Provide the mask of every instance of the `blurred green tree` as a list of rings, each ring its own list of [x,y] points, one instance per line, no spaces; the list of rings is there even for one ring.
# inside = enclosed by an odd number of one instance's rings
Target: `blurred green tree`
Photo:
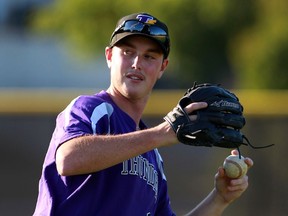
[[[230,46],[230,59],[235,71],[238,83],[238,86],[245,88],[252,88],[263,89],[267,88],[276,89],[288,89],[288,27],[287,23],[288,19],[288,1],[282,0],[271,1],[257,0],[257,4],[255,10],[255,16],[256,22],[249,28],[243,29],[239,34],[235,36]]]
[[[105,46],[109,43],[110,35],[115,27],[116,20],[126,14],[143,11],[150,13],[163,20],[168,24],[171,36],[172,46],[169,71],[162,81],[163,87],[190,87],[193,81],[219,83],[229,87],[246,88],[288,88],[288,76],[286,72],[288,68],[288,33],[286,21],[288,17],[287,12],[287,2],[283,0],[270,1],[258,0],[246,0],[242,1],[220,0],[216,1],[204,0],[182,0],[178,1],[162,0],[151,2],[143,0],[134,1],[122,0],[99,0],[95,1],[67,0],[59,0],[49,6],[39,10],[32,22],[35,29],[48,33],[61,35],[81,52],[94,57],[100,53],[102,54]]]

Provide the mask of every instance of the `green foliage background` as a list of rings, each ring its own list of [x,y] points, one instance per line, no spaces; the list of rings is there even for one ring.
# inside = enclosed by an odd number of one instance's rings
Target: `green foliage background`
[[[79,53],[92,57],[103,55],[104,49],[109,42],[110,36],[118,19],[127,14],[144,11],[150,13],[168,24],[172,43],[169,68],[164,79],[159,83],[157,87],[170,88],[190,87],[193,81],[204,82],[221,83],[227,87],[257,89],[286,89],[288,85],[288,1],[284,0],[267,1],[263,0],[245,0],[241,1],[221,0],[214,1],[208,0],[181,0],[177,1],[165,0],[150,1],[140,0],[135,1],[125,0],[92,0],[88,1],[76,0],[57,0],[52,4],[42,9],[33,17],[32,22],[33,29],[46,34],[58,35],[65,38]]]

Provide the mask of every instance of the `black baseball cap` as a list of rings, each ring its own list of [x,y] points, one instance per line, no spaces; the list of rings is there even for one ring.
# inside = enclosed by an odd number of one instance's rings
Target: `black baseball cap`
[[[164,56],[166,58],[168,57],[170,50],[170,40],[168,30],[168,28],[165,23],[162,22],[155,17],[147,13],[135,13],[123,17],[118,21],[115,29],[111,36],[110,43],[110,47],[112,47],[121,40],[126,37],[132,35],[141,35],[149,38],[157,42],[163,50]]]

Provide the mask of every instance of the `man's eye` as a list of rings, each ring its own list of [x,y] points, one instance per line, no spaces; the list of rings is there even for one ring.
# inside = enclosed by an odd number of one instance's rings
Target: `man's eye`
[[[131,55],[132,53],[132,51],[130,50],[124,50],[124,54],[127,55]]]
[[[153,60],[151,59],[155,59],[156,58],[152,55],[145,55],[145,58]]]

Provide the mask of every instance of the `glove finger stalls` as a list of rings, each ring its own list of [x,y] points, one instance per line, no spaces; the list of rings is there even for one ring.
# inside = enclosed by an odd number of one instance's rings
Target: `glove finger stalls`
[[[211,122],[217,125],[224,127],[232,127],[236,129],[240,129],[243,128],[246,122],[244,117],[241,115],[239,115],[232,113],[216,112],[200,111],[198,113],[198,120],[201,121],[206,121]]]
[[[221,128],[217,130],[218,136],[221,136],[221,140],[218,142],[213,145],[215,146],[227,148],[236,148],[243,144],[243,135],[239,130],[235,130],[230,128]]]
[[[244,117],[242,115],[238,115],[230,113],[221,113],[223,114],[223,118],[222,119],[223,123],[221,124],[226,125],[232,127],[236,129],[240,129],[243,128],[246,122]]]
[[[231,128],[220,127],[216,127],[214,124],[202,121],[197,123],[188,123],[179,127],[177,131],[177,137],[180,142],[188,145],[201,146],[205,146],[210,147],[214,146],[226,148],[236,148],[243,144],[243,135],[239,130],[235,130]]]

